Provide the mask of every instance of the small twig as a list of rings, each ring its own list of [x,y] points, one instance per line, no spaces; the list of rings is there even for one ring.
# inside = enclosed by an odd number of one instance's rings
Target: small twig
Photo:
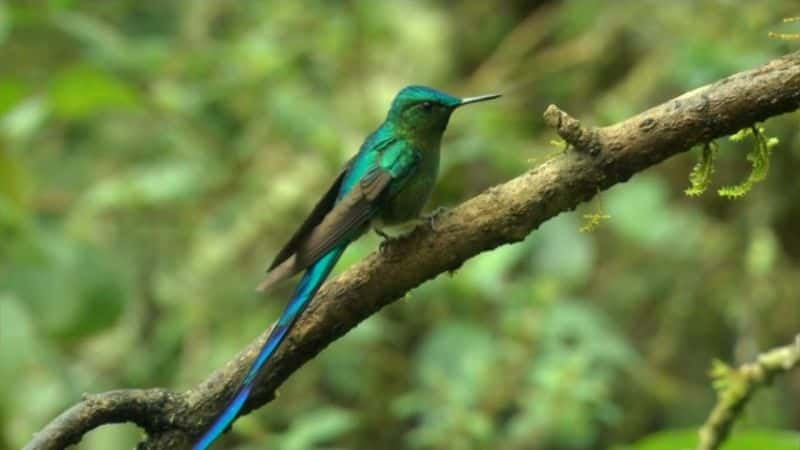
[[[699,431],[699,443],[696,450],[716,450],[726,440],[735,421],[757,389],[769,385],[775,376],[789,371],[800,366],[800,335],[798,335],[794,344],[782,347],[760,354],[755,362],[742,365],[738,368],[731,368],[720,362],[716,362],[711,375],[716,378],[715,383],[719,391],[717,403],[705,423]]]
[[[576,150],[588,152],[591,156],[599,153],[601,147],[598,137],[598,130],[585,127],[576,119],[555,105],[551,104],[547,108],[543,114],[544,122],[555,130],[563,140]]]

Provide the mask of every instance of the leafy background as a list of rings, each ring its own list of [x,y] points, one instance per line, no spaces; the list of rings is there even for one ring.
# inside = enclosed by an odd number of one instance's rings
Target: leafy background
[[[429,84],[463,96],[503,91],[504,99],[457,112],[446,135],[442,176],[432,204],[452,205],[540,163],[557,151],[539,115],[552,102],[591,124],[609,124],[683,92],[796,49],[800,43],[768,38],[768,31],[794,31],[780,19],[800,14],[796,1],[603,1],[423,2],[41,0],[0,2],[0,382],[0,448],[19,448],[50,419],[88,392],[159,385],[181,390],[196,384],[264,329],[279,314],[292,286],[261,298],[252,291],[268,261],[365,136],[379,123],[395,91],[409,83]],[[787,343],[800,331],[800,196],[798,116],[794,114],[768,121],[765,133],[779,139],[768,178],[737,202],[721,198],[711,191],[747,178],[749,141],[721,140],[713,189],[697,199],[684,196],[694,157],[681,155],[606,192],[592,203],[548,222],[523,243],[480,255],[454,274],[431,281],[353,330],[289,379],[276,401],[238,421],[219,448],[519,449],[688,449],[715,398],[706,373],[715,357],[734,363],[748,361],[761,350]],[[792,374],[756,396],[728,449],[800,449],[800,373]],[[131,448],[142,435],[133,425],[114,425],[92,432],[77,447],[84,449]],[[370,235],[351,247],[339,265],[339,271],[376,249],[378,238]],[[580,233],[583,213],[609,214],[592,233]]]

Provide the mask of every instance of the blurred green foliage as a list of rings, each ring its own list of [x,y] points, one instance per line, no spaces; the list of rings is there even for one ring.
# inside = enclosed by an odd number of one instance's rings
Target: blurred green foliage
[[[735,433],[729,440],[722,444],[721,450],[748,450],[759,449],[782,450],[796,450],[800,441],[800,433],[794,432],[757,429],[751,429]],[[698,443],[697,429],[688,429],[656,433],[630,446],[615,447],[614,450],[694,450]]]
[[[726,442],[721,446],[721,450],[749,450],[758,449],[783,450],[795,450],[800,440],[800,433],[784,431],[752,429],[736,433]],[[660,432],[641,440],[634,445],[630,446],[614,447],[614,450],[694,450],[697,446],[697,429],[691,429]]]
[[[798,15],[797,2],[655,1],[424,2],[140,1],[43,0],[0,2],[0,355],[0,448],[19,448],[50,419],[87,393],[117,388],[163,386],[180,390],[196,384],[271,323],[289,295],[290,285],[262,299],[252,291],[268,261],[366,135],[379,123],[395,91],[411,82],[432,85],[463,96],[503,91],[503,101],[455,114],[446,137],[442,176],[433,203],[448,206],[522,172],[552,153],[552,134],[538,118],[548,103],[556,103],[591,124],[612,123],[683,92],[796,49],[797,42],[769,38],[766,33],[796,31],[781,18]],[[715,398],[706,373],[713,358],[744,362],[761,350],[786,343],[800,330],[800,197],[798,117],[794,114],[765,122],[766,135],[781,140],[772,153],[770,175],[736,203],[711,194],[691,199],[683,194],[694,158],[677,157],[599,196],[593,203],[548,222],[524,242],[479,256],[452,275],[427,283],[337,341],[285,383],[277,400],[240,420],[225,438],[224,448],[593,449],[633,443],[635,449],[691,448],[691,439],[652,432],[700,426]],[[732,442],[728,448],[797,448],[770,442],[789,438],[774,429],[800,429],[800,375],[795,373],[756,397],[737,430],[759,427],[762,444]],[[745,156],[753,144],[720,139],[715,161],[714,186],[735,184],[750,172]],[[134,425],[116,425],[91,432],[79,449],[131,448],[140,436]],[[376,248],[377,239],[369,235],[345,253],[339,272]],[[608,216],[591,233],[580,233],[583,214],[599,211]]]

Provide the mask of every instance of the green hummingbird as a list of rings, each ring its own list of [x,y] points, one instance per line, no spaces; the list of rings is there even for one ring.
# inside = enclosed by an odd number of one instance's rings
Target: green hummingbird
[[[234,396],[209,429],[195,444],[194,450],[206,450],[234,421],[248,397],[260,373],[325,280],[348,245],[363,234],[371,226],[375,227],[379,224],[394,225],[418,218],[435,185],[439,169],[441,139],[454,110],[465,105],[498,98],[499,94],[460,98],[424,86],[408,86],[398,92],[383,123],[368,137],[303,223],[276,256],[257,290],[262,291],[302,271],[306,270],[292,297],[245,376]]]

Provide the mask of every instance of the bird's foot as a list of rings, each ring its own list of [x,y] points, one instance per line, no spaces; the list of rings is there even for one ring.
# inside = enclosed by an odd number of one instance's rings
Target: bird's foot
[[[430,213],[421,217],[421,218],[427,225],[432,231],[437,231],[437,221],[442,215],[448,211],[448,208],[440,206],[436,208]]]
[[[393,238],[391,236],[381,229],[377,227],[373,226],[373,231],[378,235],[385,240]]]
[[[379,245],[379,252],[382,256],[386,257],[390,256],[389,247],[392,243],[400,239],[400,236],[391,236],[382,230],[376,227],[373,227],[375,233],[382,237],[382,240]]]
[[[404,233],[394,236],[388,234],[382,230],[374,227],[374,232],[383,238],[379,245],[379,253],[383,256],[392,259],[395,255],[391,248],[394,243],[403,239],[407,237],[411,233]]]

